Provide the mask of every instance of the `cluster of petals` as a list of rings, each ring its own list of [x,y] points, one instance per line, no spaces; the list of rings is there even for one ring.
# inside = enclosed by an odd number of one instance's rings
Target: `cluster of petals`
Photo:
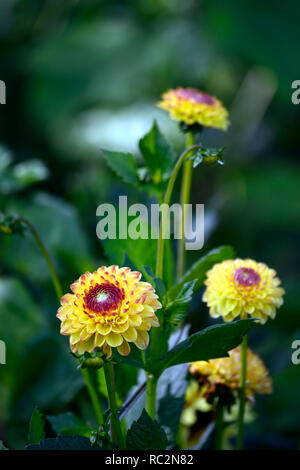
[[[161,100],[158,104],[159,107],[169,112],[171,118],[182,122],[188,125],[192,125],[196,124],[207,127],[211,127],[223,130],[227,129],[229,125],[228,112],[221,102],[216,98],[194,88],[185,88],[179,87],[175,89],[171,89],[164,93]]]
[[[203,300],[209,308],[210,315],[214,318],[223,317],[223,320],[227,322],[231,321],[238,317],[244,319],[250,316],[257,319],[262,323],[266,322],[268,318],[274,319],[276,314],[276,310],[282,305],[283,301],[284,290],[280,287],[281,282],[276,276],[276,272],[263,263],[259,263],[250,259],[236,259],[234,260],[227,260],[214,265],[212,269],[207,273],[207,278],[205,282],[206,288],[203,296]]]
[[[214,359],[207,361],[201,361],[195,362],[190,365],[190,373],[197,378],[198,382],[203,385],[203,393],[206,397],[215,392],[217,386],[224,386],[232,390],[239,390],[241,385],[241,346],[238,347],[229,352],[229,357]],[[253,399],[255,394],[270,394],[272,391],[272,380],[269,376],[268,372],[262,360],[248,348],[247,353],[246,395],[249,399]]]
[[[87,272],[71,285],[72,294],[68,293],[61,298],[61,305],[56,316],[61,320],[61,334],[70,336],[70,346],[72,351],[81,355],[86,352],[90,353],[97,348],[102,348],[104,354],[110,357],[112,353],[112,348],[116,348],[121,355],[128,355],[130,351],[130,343],[134,343],[139,349],[146,349],[149,342],[149,337],[148,333],[151,327],[159,327],[159,322],[154,312],[161,307],[158,297],[150,283],[140,281],[142,274],[127,267],[120,268],[115,265],[109,267],[103,266],[92,273]]]

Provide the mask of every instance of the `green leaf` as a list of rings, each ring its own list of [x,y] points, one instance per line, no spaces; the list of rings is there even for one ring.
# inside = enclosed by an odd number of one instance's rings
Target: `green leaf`
[[[39,444],[29,445],[26,448],[26,450],[100,450],[100,447],[96,445],[91,446],[89,439],[81,436],[59,436],[55,438],[50,438],[42,440]]]
[[[157,399],[158,405],[157,418],[159,423],[163,428],[166,433],[168,440],[168,448],[173,448],[176,443],[176,439],[178,431],[180,419],[182,412],[185,399],[185,393],[187,385],[187,375],[189,364],[181,364],[168,369],[163,372],[158,381],[157,388]]]
[[[149,416],[144,409],[139,419],[133,423],[127,434],[127,450],[165,450],[167,445],[167,438],[165,433],[156,421],[152,421],[152,420]]]
[[[175,163],[176,155],[165,138],[161,133],[156,121],[155,121],[152,128],[149,133],[142,138],[139,143],[140,150],[154,182],[154,183],[158,183],[163,180],[163,181],[168,179]]]
[[[84,231],[78,214],[75,208],[61,199],[45,193],[35,193],[33,197],[18,199],[14,204],[13,212],[21,215],[32,223],[37,230],[43,242],[55,263],[59,275],[63,276],[73,272],[84,272],[92,268],[88,239]],[[31,234],[27,230],[28,236],[22,237],[3,237],[0,246],[0,259],[14,271],[31,281],[35,281],[35,288],[40,288],[41,284],[45,282],[51,283],[50,275],[45,261]],[[76,247],[76,256],[74,256],[74,247]]]
[[[133,154],[114,151],[102,150],[104,155],[107,163],[110,168],[127,183],[134,184],[138,184],[137,168]]]
[[[86,437],[90,437],[91,431],[74,413],[70,412],[66,412],[60,414],[51,416],[47,416],[47,419],[50,423],[53,430],[56,434],[61,434],[73,436],[77,435],[81,435]]]
[[[33,408],[37,403],[40,409],[47,409],[49,414],[55,413],[57,409],[61,409],[69,403],[84,385],[83,379],[77,368],[77,363],[73,356],[70,354],[66,344],[62,342],[58,333],[42,332],[23,348],[19,362],[12,370],[15,376],[14,389],[14,417],[21,421],[29,420]],[[26,367],[21,366],[25,363]]]
[[[177,296],[174,300],[170,300],[167,304],[164,311],[164,315],[169,323],[172,325],[177,325],[183,322],[188,310],[190,302],[192,298],[194,290],[194,287],[197,281],[195,278],[194,280],[186,282]]]
[[[175,365],[202,360],[206,361],[214,358],[227,357],[229,351],[240,344],[244,335],[248,333],[254,322],[253,318],[225,324],[214,325],[192,335],[185,340],[181,342],[165,354],[161,359],[148,365],[152,372],[160,373],[167,368]]]
[[[29,427],[28,442],[30,444],[38,444],[41,440],[45,438],[45,422],[43,416],[39,411],[37,407],[36,406],[32,414]]]
[[[24,352],[28,344],[43,326],[43,320],[39,311],[33,299],[18,280],[2,277],[0,281],[0,310],[1,314],[0,331],[0,339],[5,342],[6,350],[7,366],[0,366],[0,423],[7,417],[8,410],[13,409],[15,414],[15,408],[12,402],[16,392],[16,385],[22,372],[29,366],[24,357]],[[37,401],[31,404],[27,418],[28,422],[33,409]],[[26,368],[23,367],[25,362]]]
[[[222,246],[211,251],[197,261],[192,266],[185,274],[179,282],[171,288],[167,297],[175,299],[178,294],[181,290],[186,282],[193,281],[191,280],[198,279],[194,287],[194,291],[198,290],[203,284],[206,276],[207,271],[212,268],[214,264],[218,263],[224,260],[234,258],[235,254],[233,248],[229,246]]]

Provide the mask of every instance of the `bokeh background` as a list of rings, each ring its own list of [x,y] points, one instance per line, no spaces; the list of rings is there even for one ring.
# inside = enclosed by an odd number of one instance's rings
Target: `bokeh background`
[[[0,77],[7,85],[7,104],[0,106],[0,208],[3,212],[23,215],[34,223],[53,257],[65,290],[84,271],[105,263],[105,255],[96,234],[96,207],[103,202],[116,201],[119,194],[127,194],[133,202],[147,197],[120,183],[108,168],[101,154],[101,147],[138,153],[137,140],[149,130],[155,118],[176,150],[182,149],[184,142],[176,124],[154,105],[162,92],[174,86],[194,86],[219,97],[230,110],[232,124],[228,132],[204,131],[202,139],[206,145],[226,145],[224,167],[197,168],[194,174],[192,196],[194,202],[206,203],[206,242],[202,253],[189,252],[189,264],[213,247],[225,244],[233,245],[239,257],[250,257],[265,262],[277,270],[286,290],[285,303],[274,320],[263,327],[257,327],[250,337],[250,345],[265,361],[274,380],[273,396],[258,398],[255,410],[258,418],[247,427],[247,448],[297,448],[300,436],[300,367],[291,363],[292,341],[300,335],[299,306],[299,246],[300,224],[299,107],[291,103],[291,82],[299,78],[299,4],[290,0],[283,2],[180,0],[0,0]],[[0,437],[12,448],[22,448],[26,442],[28,422],[35,404],[48,416],[72,409],[88,420],[93,419],[81,377],[58,332],[59,325],[55,315],[57,306],[47,267],[31,237],[10,237],[2,235],[0,241],[0,338],[7,343],[7,365],[0,365]],[[193,332],[210,322],[199,295],[194,300],[188,319]],[[119,375],[121,397],[123,376],[124,370]],[[136,379],[131,371],[130,381]]]

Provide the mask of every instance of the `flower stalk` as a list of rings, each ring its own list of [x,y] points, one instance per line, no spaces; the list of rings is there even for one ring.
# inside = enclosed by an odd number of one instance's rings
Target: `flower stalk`
[[[180,169],[182,165],[188,157],[190,153],[197,149],[202,148],[202,145],[198,144],[188,146],[180,156],[177,161],[172,172],[167,188],[164,199],[164,204],[169,204],[171,200],[174,185]],[[164,240],[165,232],[164,234],[165,224],[162,218],[160,226],[160,230],[157,248],[156,274],[156,277],[162,278],[163,274],[163,269],[164,247]]]
[[[178,241],[177,253],[177,279],[179,280],[183,275],[185,271],[186,252],[185,247],[185,235],[186,213],[186,206],[189,202],[190,198],[191,187],[192,179],[193,161],[188,159],[186,159],[184,163],[182,183],[181,190],[181,199],[180,197],[182,211],[181,230],[181,237]],[[189,131],[187,135],[187,139],[186,148],[189,148],[194,145],[195,141],[195,137],[193,131]]]
[[[116,398],[115,388],[114,373],[113,362],[107,361],[104,365],[104,371],[107,389],[108,395],[109,406],[111,411],[110,426],[111,424],[111,434],[112,442],[121,450],[125,450],[125,441],[123,435],[121,424],[119,418],[117,405]]]
[[[215,450],[222,450],[223,433],[224,419],[224,406],[222,405],[218,405],[217,410],[216,422],[215,427]]]
[[[244,424],[245,405],[246,393],[247,369],[247,349],[248,337],[249,336],[245,335],[242,340],[241,357],[241,379],[240,398],[239,407],[238,424],[237,447],[238,450],[243,450]]]
[[[152,420],[154,420],[156,416],[156,397],[157,379],[158,378],[151,374],[147,374],[147,382],[146,403],[146,410]]]

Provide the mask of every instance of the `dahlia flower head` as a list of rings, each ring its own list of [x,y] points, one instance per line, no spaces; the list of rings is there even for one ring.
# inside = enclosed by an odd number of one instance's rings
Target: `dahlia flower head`
[[[249,315],[256,319],[261,323],[265,323],[269,317],[274,319],[276,314],[276,309],[280,307],[283,303],[283,296],[285,292],[280,286],[281,282],[276,276],[276,271],[269,268],[265,263],[259,263],[250,259],[237,259],[233,260],[227,260],[214,265],[212,269],[207,272],[207,278],[205,282],[206,289],[203,295],[203,300],[209,308],[210,316],[214,318],[222,317],[225,322],[231,321],[238,317],[245,320]]]
[[[196,377],[199,383],[204,384],[203,392],[206,397],[215,391],[217,386],[222,385],[227,387],[232,390],[239,390],[241,382],[241,345],[229,352],[229,357],[214,359],[207,361],[198,361],[190,364],[189,372]],[[272,393],[272,380],[269,376],[263,361],[248,348],[247,351],[247,365],[246,388],[246,395],[249,399],[253,399],[255,394],[268,394]]]
[[[157,106],[169,112],[171,118],[182,122],[189,126],[196,124],[207,127],[211,127],[223,130],[227,129],[229,125],[228,112],[221,102],[216,98],[194,88],[187,88],[177,87],[179,88],[169,90],[162,95],[161,101],[157,103]]]
[[[90,353],[97,348],[102,348],[104,354],[110,357],[112,353],[112,348],[115,347],[121,355],[127,355],[131,352],[129,343],[133,343],[139,348],[143,350],[147,348],[149,341],[148,331],[153,327],[159,327],[159,322],[154,312],[161,307],[152,285],[146,282],[141,282],[141,273],[126,267],[120,268],[114,265],[109,267],[103,266],[92,273],[87,272],[71,285],[72,294],[68,293],[61,298],[61,305],[56,316],[61,320],[61,335],[70,335],[70,346],[72,351],[81,355],[86,352]]]

